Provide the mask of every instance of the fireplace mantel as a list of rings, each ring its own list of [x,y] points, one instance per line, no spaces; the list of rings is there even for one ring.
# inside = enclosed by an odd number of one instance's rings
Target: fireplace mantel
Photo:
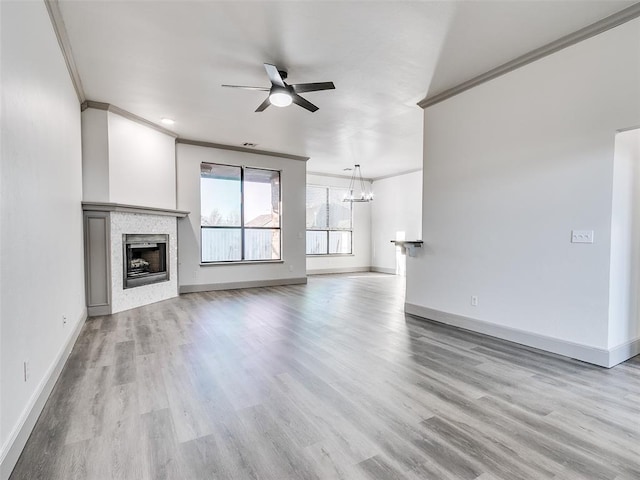
[[[112,212],[133,213],[153,215],[170,216],[182,218],[188,216],[190,212],[186,211],[140,206],[106,202],[82,202],[83,211],[104,212]]]

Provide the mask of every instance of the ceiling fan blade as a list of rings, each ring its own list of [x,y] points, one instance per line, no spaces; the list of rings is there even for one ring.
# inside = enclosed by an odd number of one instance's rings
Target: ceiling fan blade
[[[267,97],[258,107],[255,111],[256,112],[261,112],[265,110],[271,103],[270,102],[269,97]]]
[[[311,112],[314,112],[318,110],[318,107],[313,104],[302,97],[301,96],[294,93],[292,96],[292,102],[306,109]]]
[[[257,87],[247,86],[233,85],[229,85],[223,84],[222,87],[237,88],[249,90],[265,91],[269,91],[270,89],[271,88],[265,87]]]
[[[324,90],[335,89],[335,85],[331,82],[319,82],[315,83],[307,83],[290,85],[296,93],[300,93],[318,91]]]
[[[285,87],[285,83],[280,74],[277,67],[273,65],[264,63],[264,66],[271,82],[273,84],[278,86]]]

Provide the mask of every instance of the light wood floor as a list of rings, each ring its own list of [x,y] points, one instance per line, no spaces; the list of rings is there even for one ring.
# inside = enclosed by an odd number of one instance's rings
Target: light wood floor
[[[227,292],[193,294],[108,317],[89,319],[12,475],[11,480],[60,479],[382,479],[606,479],[640,479],[640,357],[608,370],[403,315],[403,279],[384,275],[368,275],[311,277],[307,286],[278,287]]]

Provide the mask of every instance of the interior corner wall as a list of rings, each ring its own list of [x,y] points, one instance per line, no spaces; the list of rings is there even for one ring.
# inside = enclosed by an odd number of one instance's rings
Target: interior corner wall
[[[372,269],[383,273],[404,274],[406,257],[401,248],[394,245],[390,240],[413,240],[422,239],[422,171],[408,173],[374,181],[372,186],[375,198],[371,205],[372,231]]]
[[[113,112],[89,107],[82,112],[83,195],[84,201],[112,203],[166,209],[176,209],[175,138],[169,135]]]
[[[176,156],[175,139],[171,136],[115,113],[108,111],[108,146],[110,202],[122,204],[167,209],[176,209],[176,171],[175,160]]]
[[[0,2],[1,20],[1,74],[2,96],[0,136],[2,160],[1,195],[0,272],[1,286],[0,319],[1,325],[0,366],[0,479],[8,477],[31,431],[76,335],[86,318],[83,263],[81,149],[80,105],[54,32],[44,2]],[[23,361],[29,364],[26,382]]]
[[[407,261],[407,310],[464,321],[469,328],[496,334],[566,354],[605,365],[608,353],[609,281],[613,176],[614,138],[617,129],[640,125],[640,19],[635,19],[427,108],[424,113],[423,252]],[[572,229],[595,231],[594,244],[571,244]],[[478,306],[471,306],[470,296],[478,296]]]
[[[617,134],[615,141],[614,180],[611,231],[610,310],[608,345],[609,349],[624,348],[634,342],[640,342],[640,172],[640,128]]]
[[[273,156],[178,143],[177,148],[178,209],[191,212],[188,217],[178,219],[178,278],[180,293],[241,287],[306,282],[305,255],[305,186],[306,162]],[[200,196],[200,166],[202,162],[280,170],[281,174],[281,191],[282,213],[281,221],[282,262],[201,265],[200,234],[201,209]]]
[[[371,203],[353,203],[353,228],[352,239],[353,255],[338,255],[306,256],[306,262],[307,274],[319,274],[367,271],[371,270]],[[307,185],[313,185],[348,188],[350,183],[350,178],[345,178],[313,174],[307,174]],[[366,186],[370,186],[369,181]]]

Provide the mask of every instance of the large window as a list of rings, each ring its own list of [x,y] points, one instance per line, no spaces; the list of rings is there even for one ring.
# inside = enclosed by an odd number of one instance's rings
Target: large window
[[[280,172],[272,170],[206,163],[201,163],[201,263],[277,260],[281,259],[280,209]]]
[[[342,202],[347,193],[346,189],[321,186],[307,186],[306,197],[306,255],[352,254],[352,202]]]

